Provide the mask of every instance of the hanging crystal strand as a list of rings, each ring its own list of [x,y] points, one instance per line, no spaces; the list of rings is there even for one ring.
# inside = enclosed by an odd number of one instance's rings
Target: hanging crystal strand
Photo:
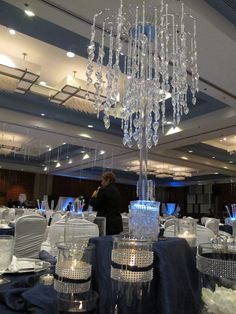
[[[104,121],[105,128],[108,129],[110,125],[109,112],[109,110],[111,106],[111,102],[112,94],[111,96],[113,77],[112,65],[113,61],[113,29],[111,26],[109,38],[110,36],[109,45],[109,59],[106,72],[107,85],[106,90],[106,100],[104,106],[104,114],[105,114],[103,119]]]
[[[120,7],[118,11],[117,24],[116,43],[115,50],[116,48],[115,59],[115,64],[113,65],[114,75],[112,87],[112,98],[111,100],[114,105],[116,105],[117,101],[118,93],[118,83],[120,76],[120,72],[121,74],[119,63],[120,53],[122,49],[121,34],[123,23],[123,15],[122,17],[123,4],[122,0],[120,0]]]
[[[197,50],[196,33],[196,21],[194,18],[193,25],[193,29],[194,27],[193,34],[193,41],[192,58],[193,56],[192,71],[193,82],[192,89],[192,102],[194,106],[196,103],[196,91],[197,93],[199,89],[198,86],[199,77],[197,63]]]
[[[89,87],[93,82],[92,78],[93,68],[93,63],[95,55],[95,41],[94,43],[95,36],[95,32],[96,18],[101,12],[99,14],[95,14],[93,19],[93,23],[91,27],[91,34],[90,43],[87,49],[88,55],[88,63],[86,72],[87,82],[87,91],[85,95],[85,98],[88,99],[90,98],[89,91]]]
[[[180,59],[178,55],[179,51],[178,38],[178,25],[176,25],[176,33],[175,31],[176,39],[175,43],[176,57],[176,125],[178,125],[180,121],[180,99],[179,95],[180,83]]]
[[[186,102],[183,95],[187,94],[188,85],[187,84],[187,67],[186,40],[186,33],[184,27],[184,14],[185,16],[184,9],[184,5],[185,4],[181,3],[181,24],[180,43],[180,60],[181,74],[180,81],[181,79],[180,89],[181,87],[180,93],[181,97],[180,98],[181,105],[180,110],[181,115],[182,113],[182,109],[183,109],[185,114],[187,114],[189,110]]]
[[[165,76],[165,91],[168,92],[170,91],[169,78],[169,68],[168,70],[169,64],[169,30],[168,13],[168,4],[166,4],[165,9],[166,9],[165,16],[165,21],[166,25],[165,30],[165,41],[166,39],[165,48],[165,65],[166,69]]]
[[[176,105],[177,101],[176,96],[176,59],[175,40],[176,40],[175,38],[177,30],[176,31],[175,18],[173,14],[172,16],[172,65],[173,63],[172,70],[172,78],[171,82],[172,88],[172,99],[173,115],[173,119],[172,123],[173,127],[176,127]]]
[[[102,35],[102,39],[101,44],[99,47],[99,51],[97,61],[97,70],[95,74],[97,80],[95,84],[95,90],[96,88],[95,95],[95,106],[97,110],[97,117],[99,117],[100,108],[102,103],[101,97],[103,80],[102,74],[102,70],[104,54],[104,45],[105,27],[105,22],[103,22]]]
[[[154,121],[152,126],[154,131],[153,140],[155,146],[156,146],[158,142],[158,138],[159,120],[160,116],[159,111],[160,107],[159,103],[160,99],[160,90],[159,86],[160,82],[159,73],[159,65],[158,46],[158,33],[157,14],[157,10],[155,7],[155,25],[154,30],[155,28],[154,41],[154,90],[154,97],[153,101],[154,105]]]

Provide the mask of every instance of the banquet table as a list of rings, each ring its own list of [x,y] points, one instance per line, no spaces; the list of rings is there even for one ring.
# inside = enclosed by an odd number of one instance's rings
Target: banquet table
[[[192,250],[184,239],[171,238],[154,243],[153,247],[154,253],[154,278],[151,283],[151,301],[146,313],[177,314],[194,314],[199,312],[200,302],[200,288],[199,277],[195,262],[195,257]],[[11,278],[11,283],[0,286],[0,313],[8,314],[17,313],[51,314],[58,313],[56,303],[56,294],[52,286],[44,286],[38,282],[38,278],[39,274],[13,274],[7,276]],[[96,313],[102,314],[111,313],[112,303],[112,291],[111,287],[110,270],[112,243],[112,236],[92,238],[91,242],[95,244],[95,252],[93,264],[93,289],[97,291],[99,296],[98,309]],[[122,310],[118,313],[122,314]]]
[[[219,228],[219,230],[226,232],[232,235],[233,231],[232,226],[228,225],[220,225]]]

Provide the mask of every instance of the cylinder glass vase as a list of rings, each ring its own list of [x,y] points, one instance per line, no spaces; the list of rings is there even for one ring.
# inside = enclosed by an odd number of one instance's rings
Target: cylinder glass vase
[[[140,200],[135,201],[131,201],[129,208],[129,231],[131,236],[135,238],[143,238],[150,239],[156,241],[158,237],[159,231],[159,212],[160,202],[152,201]]]
[[[196,246],[196,221],[193,219],[176,219],[175,222],[175,236],[180,238],[184,238],[192,248]]]
[[[57,292],[58,309],[63,312],[91,312],[94,307],[95,310],[96,306],[97,296],[95,292],[91,291],[91,274],[94,245],[82,246],[75,243],[65,243],[58,243],[58,260],[56,265],[54,283],[54,288]]]
[[[223,249],[216,248],[212,243],[208,243],[206,244],[200,244],[198,249],[197,262],[197,267],[201,275],[202,293],[202,313],[223,314],[232,314],[236,313],[236,251],[231,249],[227,244]]]
[[[143,313],[147,311],[150,304],[150,285],[153,278],[153,263],[152,240],[138,239],[129,237],[115,236],[113,240],[112,260],[111,269],[113,303],[114,313]]]

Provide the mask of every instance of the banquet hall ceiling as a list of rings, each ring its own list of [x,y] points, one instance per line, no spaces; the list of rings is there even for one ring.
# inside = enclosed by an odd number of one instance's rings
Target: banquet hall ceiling
[[[103,169],[116,169],[121,181],[132,183],[136,181],[137,175],[129,169],[130,162],[138,158],[138,152],[135,148],[129,149],[122,145],[122,132],[120,128],[120,120],[113,117],[110,130],[105,130],[101,116],[98,120],[95,114],[90,112],[92,107],[78,98],[76,104],[81,110],[75,111],[53,101],[53,96],[61,87],[60,83],[69,75],[78,79],[79,85],[83,86],[85,79],[87,48],[90,31],[90,26],[93,16],[99,9],[108,7],[117,8],[119,1],[111,0],[82,0],[78,1],[68,0],[36,0],[27,2],[36,15],[30,18],[25,15],[23,9],[26,1],[16,0],[0,0],[0,55],[6,55],[20,63],[25,62],[39,71],[39,78],[32,85],[29,91],[23,94],[14,91],[18,82],[6,80],[0,67],[0,167],[77,177],[97,178]],[[231,20],[233,15],[221,14],[212,5],[211,1],[203,1],[185,0],[186,5],[193,11],[198,23],[198,46],[200,82],[200,91],[197,98],[197,106],[190,106],[190,113],[181,120],[179,132],[168,135],[161,135],[159,144],[149,152],[149,159],[160,163],[164,162],[193,169],[192,177],[181,183],[202,182],[236,177],[236,157],[234,148],[228,150],[229,143],[236,148],[236,96],[235,92],[236,74],[236,65],[233,61],[236,54],[235,20]],[[66,56],[66,51],[72,51],[76,54],[73,59]],[[157,179],[164,184],[174,184],[169,179]],[[9,35],[9,28],[16,30],[16,35]],[[129,2],[137,4],[143,2],[133,0]],[[169,5],[176,5],[176,1],[171,0]],[[41,81],[46,82],[47,86],[39,85]],[[62,162],[60,167],[55,167],[58,161]],[[166,125],[166,131],[172,128]],[[87,154],[89,158],[83,158]]]

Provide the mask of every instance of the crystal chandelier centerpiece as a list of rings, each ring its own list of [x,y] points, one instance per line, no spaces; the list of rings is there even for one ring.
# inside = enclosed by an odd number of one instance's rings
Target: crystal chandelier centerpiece
[[[185,12],[184,4],[181,2],[179,15],[170,11],[169,5],[162,0],[160,7],[153,7],[143,4],[141,8],[137,7],[134,11],[129,7],[125,10],[121,0],[118,12],[114,13],[107,9],[95,15],[93,21],[90,44],[88,50],[87,85],[94,84],[95,90],[94,100],[98,114],[103,108],[104,112],[103,120],[106,128],[110,128],[110,114],[120,102],[123,108],[121,126],[123,130],[123,144],[131,148],[135,142],[140,150],[144,146],[150,149],[153,145],[157,145],[159,137],[158,131],[161,127],[163,133],[166,122],[166,102],[172,102],[172,123],[174,127],[178,125],[182,114],[188,114],[189,110],[187,101],[188,83],[188,67],[191,71],[191,84],[192,104],[196,105],[196,94],[198,90],[198,79],[196,29],[196,20],[189,14]],[[97,57],[95,51],[96,21],[100,15],[104,15],[102,27],[102,37]],[[109,60],[103,73],[103,64],[106,53]],[[107,35],[109,48],[105,50],[105,42]],[[186,29],[185,23],[192,29]],[[104,79],[106,79],[106,86],[104,90]],[[91,97],[88,92],[87,98]],[[171,97],[171,101],[167,99]]]

